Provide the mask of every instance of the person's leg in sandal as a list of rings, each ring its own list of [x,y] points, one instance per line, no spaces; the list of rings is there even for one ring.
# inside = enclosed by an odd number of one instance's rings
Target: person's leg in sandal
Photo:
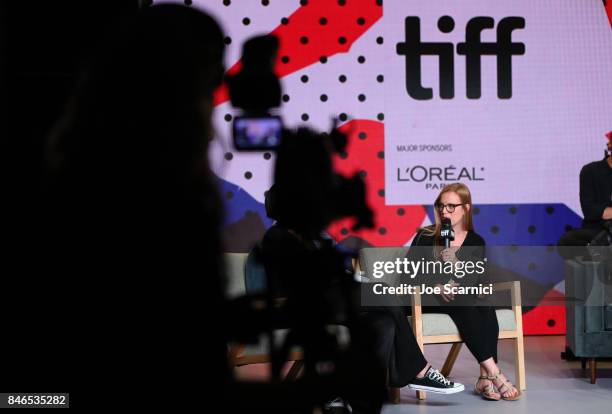
[[[481,364],[480,369],[480,375],[474,387],[474,392],[482,397],[483,399],[491,401],[498,401],[501,399],[501,395],[496,391],[491,380],[489,379],[485,369]]]
[[[497,373],[493,375],[488,377],[499,391],[502,399],[509,401],[514,401],[519,399],[522,393],[502,374],[501,370],[498,369]]]
[[[448,307],[444,309],[454,321],[466,346],[479,364],[480,374],[473,390],[487,400],[498,400],[502,397],[496,391],[492,382],[488,377],[498,372],[497,366],[495,362],[497,358],[497,347],[499,328],[497,318],[494,310],[490,307],[458,307]]]
[[[497,388],[502,399],[511,401],[512,400],[517,400],[521,394],[511,382],[504,376],[492,357],[486,360],[481,362],[481,367],[485,369],[487,373],[487,378],[492,381],[493,385]]]

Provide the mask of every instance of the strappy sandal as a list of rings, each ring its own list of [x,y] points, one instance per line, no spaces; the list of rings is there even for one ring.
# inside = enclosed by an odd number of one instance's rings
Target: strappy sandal
[[[507,378],[504,382],[501,378],[502,373],[500,369],[497,374],[493,376],[486,377],[491,380],[494,385],[494,381],[501,381],[502,385],[497,388],[502,399],[508,401],[513,401],[518,400],[521,396],[521,391],[513,385]],[[503,394],[508,392],[512,390],[512,388],[516,389],[517,393],[514,397],[504,397]]]
[[[490,380],[490,378],[486,376],[479,376],[478,380],[474,386],[474,392],[482,397],[483,399],[491,401],[499,401],[502,395],[496,392],[492,382],[488,384],[482,389],[478,389],[478,383],[482,380]]]

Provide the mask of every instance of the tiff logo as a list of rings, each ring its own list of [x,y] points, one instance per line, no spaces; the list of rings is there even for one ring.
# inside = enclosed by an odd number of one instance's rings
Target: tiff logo
[[[491,29],[495,27],[494,18],[481,16],[473,18],[467,23],[465,31],[465,42],[457,44],[457,53],[465,57],[467,98],[472,99],[479,99],[481,95],[481,56],[486,55],[497,56],[497,90],[499,99],[508,99],[512,97],[512,56],[525,54],[525,43],[512,43],[512,31],[516,29],[523,29],[525,25],[525,19],[521,17],[505,17],[498,23],[496,32],[497,36],[497,42],[481,42],[480,33],[485,29]],[[405,42],[398,43],[396,47],[396,54],[405,56],[406,64],[406,88],[410,97],[419,100],[428,100],[433,98],[432,88],[423,87],[421,77],[421,56],[426,55],[439,56],[439,78],[440,98],[445,99],[452,99],[454,95],[454,44],[447,42],[421,42],[419,17],[411,16],[405,18],[405,29],[406,35]],[[443,33],[451,33],[456,24],[451,16],[442,16],[438,21],[438,28]]]

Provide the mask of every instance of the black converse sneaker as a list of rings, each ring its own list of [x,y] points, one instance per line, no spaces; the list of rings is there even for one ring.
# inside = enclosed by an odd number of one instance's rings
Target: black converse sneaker
[[[464,390],[464,385],[460,383],[454,383],[447,379],[437,370],[430,366],[426,372],[423,378],[415,378],[408,384],[408,388],[415,390],[444,394],[453,394]]]

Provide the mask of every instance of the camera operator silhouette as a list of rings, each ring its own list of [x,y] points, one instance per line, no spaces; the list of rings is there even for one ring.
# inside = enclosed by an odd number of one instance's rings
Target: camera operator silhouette
[[[213,92],[221,82],[223,74],[224,35],[218,24],[209,16],[193,8],[174,5],[147,7],[116,29],[86,69],[63,117],[58,123],[49,142],[47,195],[49,204],[47,236],[49,272],[71,288],[48,309],[50,318],[64,321],[65,332],[47,340],[59,349],[57,357],[66,357],[70,377],[86,384],[91,393],[110,388],[107,403],[134,406],[195,405],[195,397],[223,395],[230,377],[226,357],[224,306],[220,230],[222,211],[215,178],[209,169],[207,154],[212,131]]]

